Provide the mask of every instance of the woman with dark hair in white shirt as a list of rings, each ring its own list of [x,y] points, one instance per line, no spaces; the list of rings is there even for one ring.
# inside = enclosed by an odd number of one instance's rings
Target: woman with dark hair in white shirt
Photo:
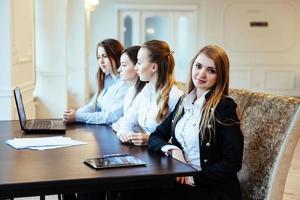
[[[138,146],[147,145],[150,133],[154,131],[157,125],[159,125],[175,107],[176,103],[183,93],[174,85],[175,81],[173,75],[175,64],[173,56],[168,44],[166,42],[157,40],[152,40],[144,43],[138,52],[136,70],[141,81],[145,81],[149,82],[136,97],[130,108],[125,114],[119,128],[117,135],[122,142],[131,143]]]
[[[133,46],[124,50],[121,56],[120,61],[121,64],[118,70],[120,73],[120,78],[131,86],[128,90],[124,97],[123,112],[124,114],[129,109],[138,93],[142,90],[146,83],[140,80],[137,73],[135,69],[135,66],[137,62],[137,55],[139,50],[141,46]],[[117,132],[119,130],[119,126],[122,120],[124,120],[122,116],[118,121],[112,124],[112,128]]]
[[[122,44],[118,41],[114,39],[106,39],[97,44],[96,56],[98,61],[99,67],[97,74],[98,88],[97,92],[92,99],[88,104],[80,108],[76,111],[75,109],[69,108],[65,111],[63,115],[63,119],[65,123],[75,122],[81,122],[91,124],[106,124],[110,125],[119,119],[123,114],[123,99],[129,87],[129,85],[125,83],[120,79],[118,69],[120,65],[120,57],[123,50]]]

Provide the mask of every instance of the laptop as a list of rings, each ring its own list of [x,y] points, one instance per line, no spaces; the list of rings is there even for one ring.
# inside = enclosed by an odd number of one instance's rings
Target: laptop
[[[26,133],[44,133],[49,134],[53,133],[58,134],[64,134],[66,129],[66,126],[61,119],[43,119],[27,120],[26,117],[24,106],[20,89],[19,87],[16,87],[13,92],[14,92],[14,96],[18,113],[20,125],[22,130]]]

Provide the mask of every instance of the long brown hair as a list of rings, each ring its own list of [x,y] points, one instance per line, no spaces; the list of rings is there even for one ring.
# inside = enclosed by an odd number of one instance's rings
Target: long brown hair
[[[205,135],[205,130],[208,126],[212,128],[208,128],[209,132],[209,141],[212,137],[212,134],[215,134],[215,120],[219,121],[215,117],[215,110],[222,96],[228,95],[229,85],[229,69],[230,65],[228,57],[224,49],[218,46],[214,45],[209,45],[199,50],[199,51],[193,58],[191,62],[188,79],[186,91],[186,95],[190,93],[195,87],[195,86],[192,80],[192,69],[195,61],[199,54],[203,54],[212,60],[213,60],[216,68],[216,72],[217,78],[216,83],[210,90],[211,95],[206,101],[202,109],[202,115],[199,127],[199,130],[201,135],[202,141],[204,141]],[[178,121],[183,111],[183,106],[180,106],[175,116],[175,120],[173,121]]]
[[[103,47],[109,59],[112,66],[112,72],[114,75],[118,75],[118,69],[120,65],[120,57],[124,48],[123,49],[123,45],[117,40],[113,39],[105,39],[97,44],[96,52],[96,56],[97,58],[98,49],[99,47]],[[98,90],[96,99],[95,103],[95,107],[96,109],[97,99],[99,95],[102,91],[104,87],[105,83],[105,73],[99,68],[97,74]],[[114,64],[115,62],[115,66]]]
[[[138,52],[141,47],[142,46],[132,46],[128,48],[123,51],[122,54],[126,53],[131,61],[132,61],[132,62],[135,66],[137,62],[137,56]],[[135,96],[142,90],[146,83],[147,82],[142,81],[138,78],[136,82],[134,88],[135,86]]]
[[[171,90],[173,85],[174,85],[174,75],[173,75],[175,64],[174,58],[168,44],[166,42],[158,40],[152,40],[145,42],[142,46],[142,48],[146,48],[149,52],[150,61],[157,64],[158,72],[157,70],[158,74],[157,79],[155,87],[157,92],[158,92],[157,103],[159,109],[158,113],[156,117],[157,122],[159,122],[163,120],[168,113],[169,107],[168,103],[170,90]]]

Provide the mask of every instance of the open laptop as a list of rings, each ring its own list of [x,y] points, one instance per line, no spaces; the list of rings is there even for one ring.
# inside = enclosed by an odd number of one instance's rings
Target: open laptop
[[[57,134],[61,133],[65,133],[66,127],[62,120],[58,119],[43,119],[27,120],[26,117],[24,106],[20,89],[21,88],[17,87],[14,90],[14,96],[18,113],[20,125],[22,130],[26,133],[45,133],[49,134],[53,133]]]

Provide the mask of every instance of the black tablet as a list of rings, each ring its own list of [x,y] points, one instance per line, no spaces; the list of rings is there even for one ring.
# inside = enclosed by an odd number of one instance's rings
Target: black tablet
[[[99,158],[91,158],[84,160],[84,163],[95,169],[100,169],[111,168],[122,167],[141,166],[146,166],[146,163],[139,159],[129,154],[112,154],[110,155],[105,155]]]

